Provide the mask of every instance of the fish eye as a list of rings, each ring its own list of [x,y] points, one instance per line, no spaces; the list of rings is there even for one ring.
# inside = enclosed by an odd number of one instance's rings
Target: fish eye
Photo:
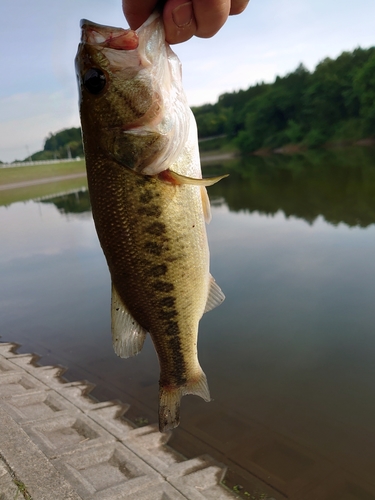
[[[91,68],[87,70],[83,78],[83,83],[87,90],[92,94],[97,95],[102,91],[106,84],[106,77],[104,73],[99,69],[95,68]]]

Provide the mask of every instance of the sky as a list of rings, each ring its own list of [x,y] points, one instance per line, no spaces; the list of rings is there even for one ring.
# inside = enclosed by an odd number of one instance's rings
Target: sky
[[[172,46],[182,62],[184,87],[191,106],[215,102],[221,94],[247,88],[261,81],[272,82],[277,75],[282,76],[293,71],[302,62],[310,71],[325,57],[335,58],[344,50],[350,51],[359,46],[365,48],[375,45],[375,0],[251,0],[244,13],[230,18],[218,34],[210,39],[193,38],[186,43]],[[122,12],[121,0],[10,0],[0,0],[0,58],[2,73],[0,88],[0,161],[7,162],[23,158],[43,148],[46,137],[63,129],[79,126],[78,97],[74,66],[74,59],[80,36],[79,22],[82,17],[101,24],[128,27]]]

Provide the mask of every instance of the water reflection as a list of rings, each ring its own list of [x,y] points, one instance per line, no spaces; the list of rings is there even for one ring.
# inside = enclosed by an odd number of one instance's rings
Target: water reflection
[[[212,260],[212,273],[228,297],[223,305],[204,316],[200,327],[199,350],[200,360],[208,378],[213,401],[208,404],[195,397],[183,398],[181,427],[174,432],[170,443],[187,456],[209,453],[229,466],[227,484],[241,484],[246,492],[259,499],[263,494],[278,499],[375,499],[375,334],[374,198],[375,184],[373,154],[367,149],[358,155],[349,151],[343,155],[324,152],[322,157],[292,157],[250,158],[244,165],[238,162],[206,168],[206,174],[229,170],[232,176],[209,189],[213,201],[213,219],[208,228]],[[73,380],[84,378],[98,384],[93,394],[100,399],[118,398],[132,404],[127,416],[157,422],[158,365],[151,342],[147,341],[141,354],[134,359],[122,360],[115,356],[111,347],[109,310],[110,288],[108,271],[97,240],[91,217],[76,216],[88,213],[88,192],[79,191],[39,202],[17,203],[0,209],[2,244],[0,248],[0,315],[2,340],[22,343],[21,352],[37,351],[45,364],[59,363],[68,367],[67,377]]]
[[[231,174],[230,182],[221,182],[210,188],[210,196],[217,199],[223,198],[230,209],[236,211],[244,210],[272,215],[281,210],[287,217],[294,216],[312,223],[320,215],[331,224],[336,225],[341,222],[351,226],[365,227],[375,222],[375,150],[358,148],[339,151],[320,151],[306,155],[296,155],[289,157],[278,155],[266,157],[250,157],[245,160],[232,162],[230,166],[219,166],[206,170],[227,171]]]
[[[67,213],[76,214],[87,214],[91,213],[91,208],[89,196],[89,193],[87,189],[83,189],[76,191],[70,193],[65,193],[57,196],[53,196],[45,197],[40,201],[44,203],[54,204],[61,214],[69,214]]]

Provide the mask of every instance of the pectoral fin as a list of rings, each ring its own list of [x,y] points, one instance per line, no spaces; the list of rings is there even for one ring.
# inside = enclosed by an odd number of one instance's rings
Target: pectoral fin
[[[225,296],[220,288],[217,284],[214,278],[210,274],[210,280],[209,291],[205,309],[204,312],[205,313],[213,309],[218,306],[224,301],[225,297]]]
[[[147,333],[144,329],[132,316],[123,303],[116,290],[112,283],[111,320],[111,326],[113,347],[116,354],[124,359],[138,354],[141,350]]]
[[[222,179],[228,176],[230,174],[227,174],[220,176],[208,178],[194,178],[182,175],[168,169],[158,174],[159,179],[165,182],[171,183],[175,185],[182,185],[187,184],[201,186],[210,186],[218,182]]]
[[[205,221],[208,225],[211,220],[211,211],[210,202],[206,188],[204,186],[200,186],[201,197]]]

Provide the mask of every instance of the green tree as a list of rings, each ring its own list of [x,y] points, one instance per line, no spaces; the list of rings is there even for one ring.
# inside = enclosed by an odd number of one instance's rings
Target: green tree
[[[354,89],[360,103],[360,115],[363,119],[363,130],[365,134],[375,135],[375,50],[373,52],[367,61],[359,71],[358,71],[354,80]]]

